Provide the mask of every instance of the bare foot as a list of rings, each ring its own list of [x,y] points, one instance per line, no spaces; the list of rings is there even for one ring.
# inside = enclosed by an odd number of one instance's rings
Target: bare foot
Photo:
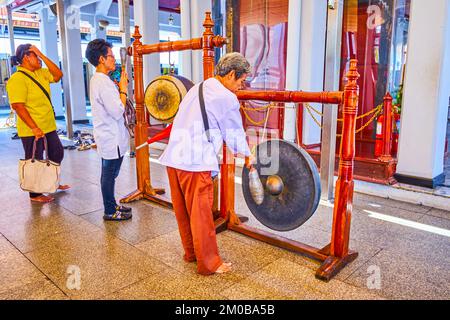
[[[221,274],[226,273],[231,271],[231,263],[222,263],[215,272],[216,273]]]
[[[68,185],[59,185],[58,190],[64,191],[69,189],[72,188]]]
[[[42,195],[34,198],[30,198],[30,199],[32,202],[47,203],[51,202],[55,199],[53,197],[44,195]]]

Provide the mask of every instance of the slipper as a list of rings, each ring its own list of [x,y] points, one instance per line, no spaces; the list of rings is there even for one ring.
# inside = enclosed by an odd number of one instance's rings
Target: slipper
[[[68,185],[59,185],[58,190],[64,191],[69,189],[72,188]]]
[[[37,197],[31,198],[29,199],[33,202],[44,203],[49,203],[53,201],[54,199],[55,198],[48,196],[42,195]]]
[[[79,148],[78,146],[78,151],[83,151],[91,149],[91,146],[86,144],[82,144]]]

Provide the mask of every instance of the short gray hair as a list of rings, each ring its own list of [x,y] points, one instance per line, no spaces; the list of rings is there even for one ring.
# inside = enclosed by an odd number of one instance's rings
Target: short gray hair
[[[241,54],[237,52],[233,52],[225,55],[221,57],[215,68],[215,75],[218,75],[222,77],[234,70],[236,79],[241,78],[243,74],[247,74],[251,73],[251,68],[250,64],[246,58]]]

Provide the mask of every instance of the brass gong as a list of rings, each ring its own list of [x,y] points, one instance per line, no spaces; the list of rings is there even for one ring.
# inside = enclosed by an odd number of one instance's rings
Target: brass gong
[[[172,74],[174,75],[165,75],[155,78],[147,87],[145,93],[145,105],[151,116],[157,120],[168,123],[172,122],[178,111],[179,105],[186,94],[194,85],[190,80],[181,76]]]

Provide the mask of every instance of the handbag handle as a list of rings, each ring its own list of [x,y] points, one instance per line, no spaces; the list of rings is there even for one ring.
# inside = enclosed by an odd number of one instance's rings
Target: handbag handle
[[[45,156],[45,161],[48,162],[49,162],[48,150],[47,141],[46,137],[44,135],[42,138],[44,142]],[[32,156],[32,162],[36,161],[35,160],[36,146],[38,140],[34,139],[33,145]]]

